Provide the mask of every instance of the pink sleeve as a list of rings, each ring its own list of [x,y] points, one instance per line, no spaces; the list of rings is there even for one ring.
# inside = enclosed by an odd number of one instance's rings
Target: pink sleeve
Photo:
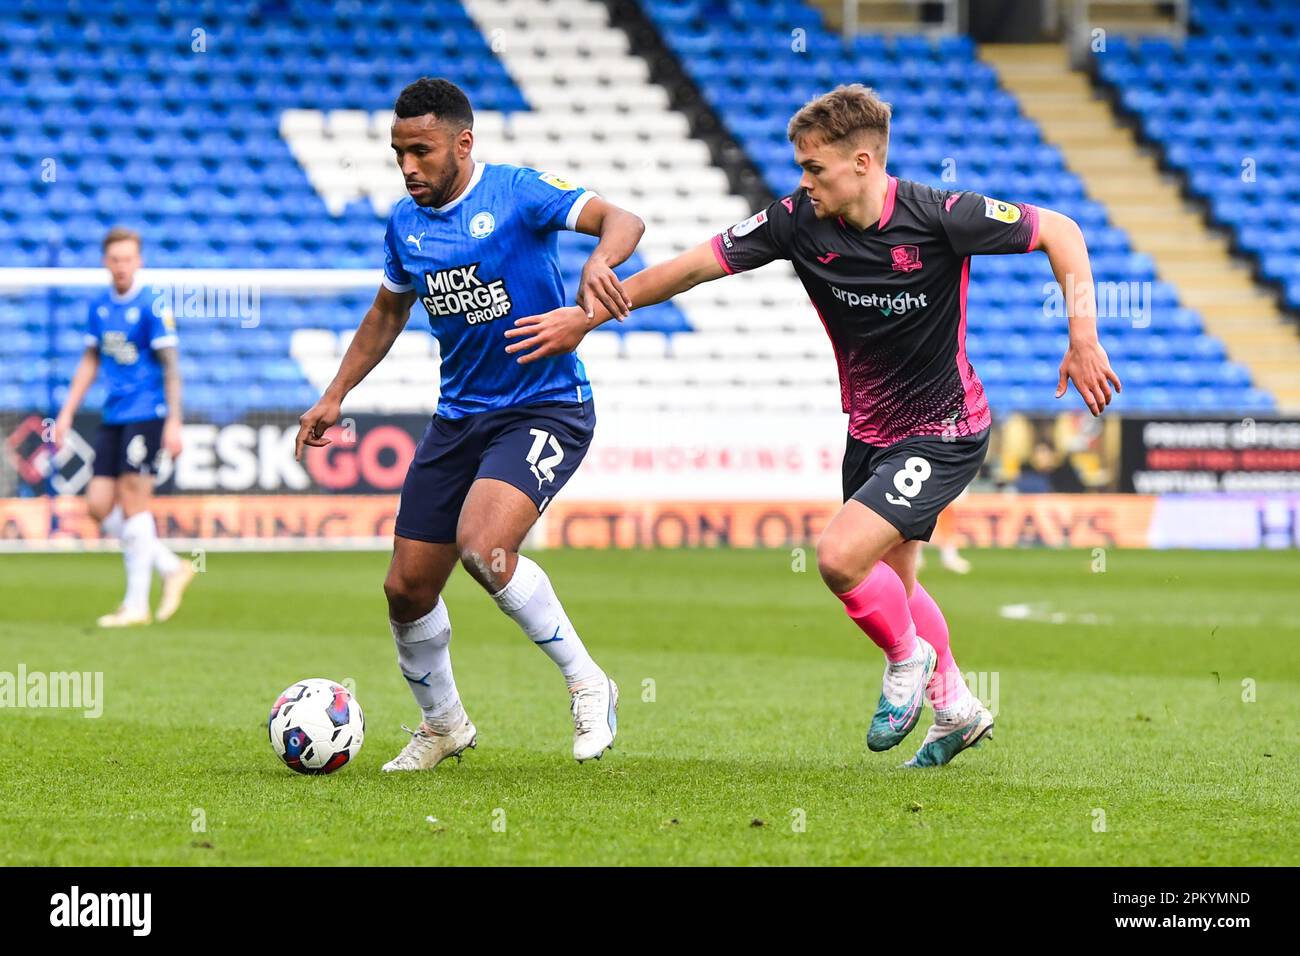
[[[1024,208],[1027,217],[1031,220],[1032,226],[1032,230],[1025,252],[1029,252],[1034,251],[1038,237],[1040,220],[1038,207],[1025,203]]]
[[[727,275],[733,275],[735,271],[726,259],[722,244],[722,235],[718,234],[713,237],[711,241],[711,246],[715,257],[719,265]]]

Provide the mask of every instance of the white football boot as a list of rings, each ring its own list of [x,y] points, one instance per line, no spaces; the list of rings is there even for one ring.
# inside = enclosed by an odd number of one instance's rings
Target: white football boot
[[[149,625],[153,622],[148,608],[138,611],[133,611],[122,605],[114,612],[100,616],[97,620],[97,625],[102,628],[119,628],[135,626]]]
[[[958,550],[954,548],[944,548],[940,550],[940,561],[942,566],[950,572],[962,575],[970,573],[972,566],[968,560],[961,556]]]
[[[185,591],[194,578],[196,573],[190,563],[183,561],[176,571],[163,577],[163,585],[162,594],[155,618],[159,622],[163,622],[172,617],[179,608]]]
[[[383,772],[402,771],[430,770],[449,757],[455,756],[459,760],[463,751],[476,746],[476,728],[467,717],[460,727],[446,734],[436,733],[424,722],[414,731],[404,725],[402,729],[411,734],[411,738],[400,753],[382,767]]]
[[[602,673],[599,677],[571,688],[571,707],[575,728],[573,747],[574,758],[580,763],[591,758],[599,759],[605,750],[612,748],[617,726],[618,687],[613,680]]]

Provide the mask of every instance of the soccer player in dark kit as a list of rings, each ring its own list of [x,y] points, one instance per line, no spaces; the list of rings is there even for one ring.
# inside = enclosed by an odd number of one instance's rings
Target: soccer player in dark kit
[[[795,191],[695,248],[629,278],[623,288],[633,307],[649,306],[705,282],[759,267],[778,258],[791,261],[822,321],[836,353],[844,410],[850,416],[843,468],[843,506],[831,520],[817,546],[819,572],[850,617],[887,656],[882,692],[866,738],[869,749],[880,752],[896,746],[915,728],[927,697],[935,712],[935,721],[908,766],[939,766],[992,733],[993,716],[966,686],[950,649],[948,626],[936,602],[915,579],[918,556],[940,513],[976,476],[987,449],[991,416],[983,388],[966,354],[966,292],[972,255],[1045,251],[1068,300],[1069,345],[1059,370],[1058,399],[1072,381],[1092,413],[1099,416],[1120,384],[1098,339],[1091,269],[1083,234],[1073,219],[1049,210],[966,192],[943,191],[887,175],[890,106],[858,84],[840,87],[809,102],[791,120],[787,131],[803,174]],[[611,315],[571,307],[517,320],[507,349],[525,363],[573,350],[588,331]]]

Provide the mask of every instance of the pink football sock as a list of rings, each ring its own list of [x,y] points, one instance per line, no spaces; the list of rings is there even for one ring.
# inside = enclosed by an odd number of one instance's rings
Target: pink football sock
[[[964,682],[951,652],[948,626],[940,608],[918,581],[907,604],[918,634],[936,649],[937,664],[927,689],[933,706],[937,708],[948,706],[960,700],[965,689]]]
[[[890,662],[906,660],[915,651],[917,629],[913,622],[904,585],[895,571],[882,561],[878,561],[865,579],[848,592],[837,595],[845,605],[847,613],[884,653]]]

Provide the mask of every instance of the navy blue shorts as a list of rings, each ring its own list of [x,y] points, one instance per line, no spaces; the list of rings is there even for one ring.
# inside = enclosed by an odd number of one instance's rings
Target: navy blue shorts
[[[484,477],[503,481],[527,494],[540,513],[574,473],[587,452],[595,427],[594,403],[548,403],[496,410],[453,419],[434,416],[419,444],[404,481],[395,527],[397,537],[437,543],[454,543],[461,509],[473,482]]]
[[[115,425],[101,424],[94,445],[93,475],[115,478],[124,473],[156,474],[161,463],[163,419],[151,419]]]

